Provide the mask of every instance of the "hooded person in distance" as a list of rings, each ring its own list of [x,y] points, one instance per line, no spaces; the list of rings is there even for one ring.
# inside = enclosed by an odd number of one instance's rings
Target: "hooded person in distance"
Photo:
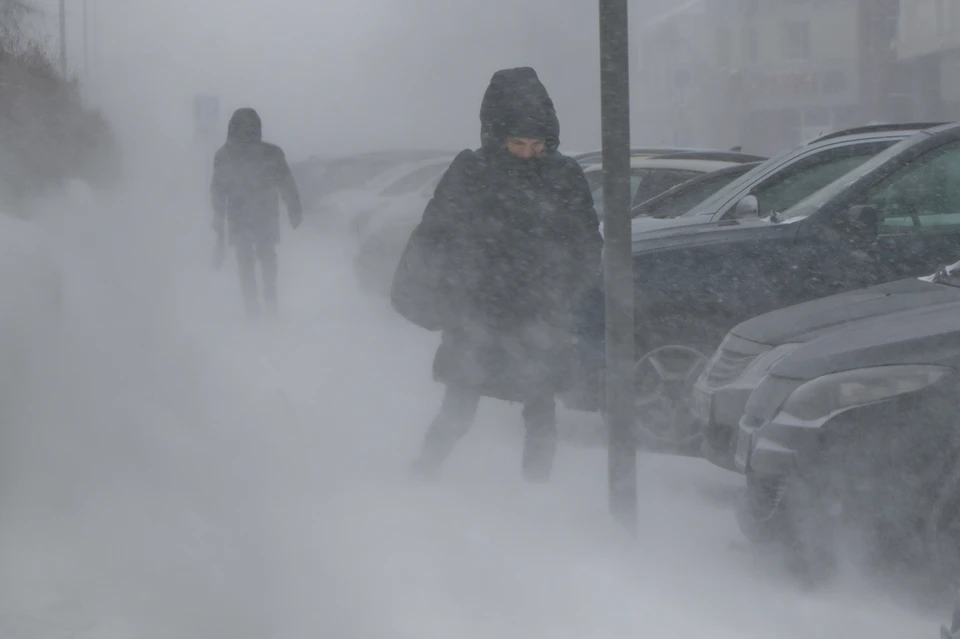
[[[214,215],[214,226],[221,248],[226,238],[236,250],[240,280],[246,311],[250,317],[259,315],[260,303],[256,278],[256,262],[260,262],[265,302],[273,313],[277,311],[277,260],[276,247],[280,239],[278,192],[283,199],[292,227],[296,228],[302,220],[302,210],[298,190],[282,149],[278,146],[263,141],[261,119],[253,108],[242,108],[235,111],[228,124],[227,140],[214,157],[213,176],[210,189]]]
[[[412,238],[436,266],[436,286],[429,303],[440,309],[442,339],[433,364],[434,379],[447,386],[440,411],[429,428],[412,470],[419,476],[433,476],[472,423],[481,397],[522,403],[525,428],[522,468],[527,481],[548,481],[557,447],[555,395],[569,387],[572,362],[572,317],[574,304],[595,280],[600,265],[602,240],[590,190],[580,164],[559,152],[559,122],[551,99],[533,68],[502,69],[494,74],[480,105],[481,149],[461,151],[443,176]]]

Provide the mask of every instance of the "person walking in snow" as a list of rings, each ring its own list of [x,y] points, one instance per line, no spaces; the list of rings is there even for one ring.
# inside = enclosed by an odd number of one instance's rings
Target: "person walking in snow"
[[[469,430],[482,397],[522,403],[525,432],[521,466],[526,481],[549,481],[557,445],[555,395],[569,387],[573,353],[572,318],[574,303],[596,281],[603,243],[590,189],[579,163],[559,152],[559,123],[552,100],[532,67],[497,70],[486,90],[481,104],[481,149],[462,151],[447,169],[410,240],[406,253],[417,253],[419,264],[428,265],[421,282],[409,280],[408,254],[398,268],[392,292],[393,306],[421,313],[435,309],[435,325],[420,324],[441,331],[442,339],[433,363],[433,378],[446,386],[440,411],[430,426],[411,471],[421,478],[435,475],[460,438]]]
[[[263,141],[261,119],[253,108],[236,109],[229,122],[226,143],[215,153],[210,190],[214,215],[214,226],[218,239],[218,253],[214,266],[221,265],[227,240],[236,251],[240,281],[246,312],[251,318],[259,315],[261,307],[256,278],[256,263],[260,263],[264,298],[269,310],[275,314],[278,304],[277,287],[278,269],[276,247],[280,239],[278,191],[284,201],[291,224],[296,229],[302,220],[302,210],[297,187],[281,147]]]

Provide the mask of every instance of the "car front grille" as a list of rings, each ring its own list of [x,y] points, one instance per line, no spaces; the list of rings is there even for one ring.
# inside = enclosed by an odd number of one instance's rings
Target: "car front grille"
[[[704,373],[704,380],[709,387],[720,387],[735,381],[759,355],[755,353],[741,353],[728,349],[720,349],[711,361],[707,369]]]

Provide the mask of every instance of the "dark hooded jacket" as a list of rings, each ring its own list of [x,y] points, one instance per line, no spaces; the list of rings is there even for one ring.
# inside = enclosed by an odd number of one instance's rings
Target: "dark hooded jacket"
[[[235,111],[229,122],[226,143],[216,152],[211,187],[211,198],[218,225],[227,224],[232,245],[241,241],[275,243],[279,241],[279,215],[278,192],[283,199],[292,224],[297,227],[302,218],[302,209],[296,184],[281,148],[263,141],[261,120],[256,111],[250,108],[242,108]]]
[[[441,271],[436,297],[443,319],[442,342],[434,361],[434,378],[444,383],[474,389],[483,395],[520,402],[538,393],[563,391],[567,385],[572,344],[570,327],[573,304],[595,280],[600,265],[602,240],[589,186],[578,162],[559,153],[559,124],[552,101],[532,68],[499,70],[493,77],[481,103],[481,149],[462,151],[449,166],[413,235]],[[545,139],[545,151],[530,161],[517,158],[504,148],[506,136]]]

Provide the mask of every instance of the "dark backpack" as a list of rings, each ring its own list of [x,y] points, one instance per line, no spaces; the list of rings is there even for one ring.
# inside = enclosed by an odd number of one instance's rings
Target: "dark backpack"
[[[418,225],[409,238],[395,272],[391,288],[390,298],[393,309],[410,322],[429,331],[438,331],[442,329],[441,296],[442,264],[439,256],[434,254],[420,238]]]

